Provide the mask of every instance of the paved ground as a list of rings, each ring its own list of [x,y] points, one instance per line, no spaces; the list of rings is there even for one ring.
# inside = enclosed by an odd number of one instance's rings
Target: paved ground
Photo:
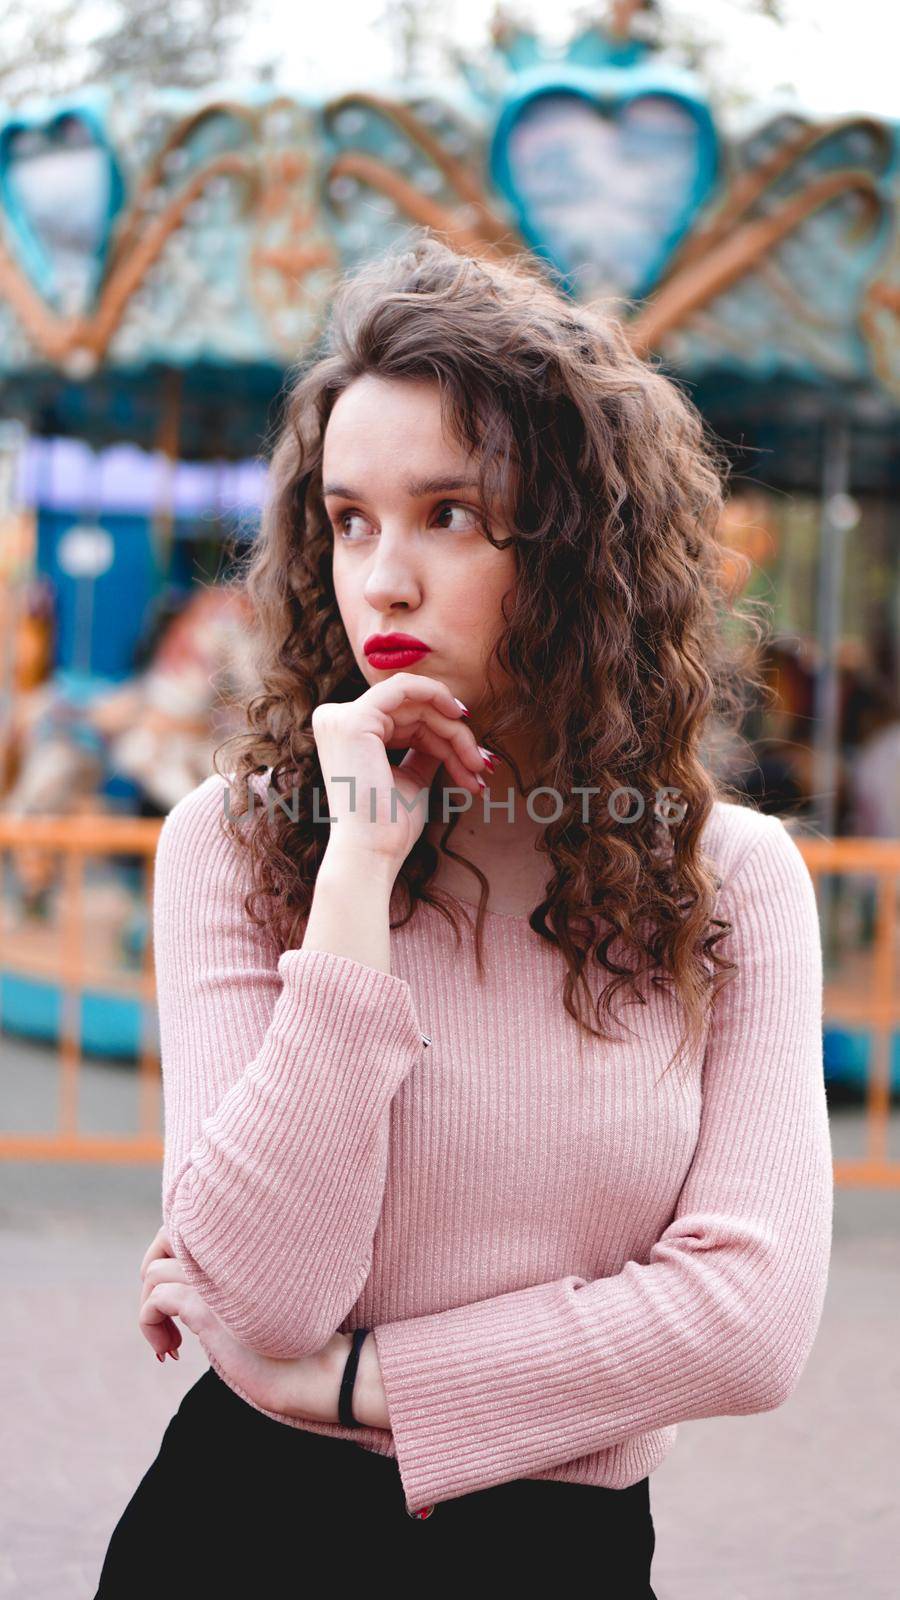
[[[138,1269],[143,1251],[160,1222],[158,1168],[0,1164],[0,1308],[3,1329],[2,1384],[5,1442],[0,1469],[0,1596],[24,1600],[91,1600],[110,1531],[156,1451],[180,1397],[206,1365],[187,1333],[180,1363],[159,1366],[137,1329]],[[895,1600],[900,1546],[896,1453],[900,1412],[900,1194],[838,1190],[830,1287],[818,1343],[797,1390],[782,1408],[762,1415],[682,1424],[675,1449],[650,1480],[658,1546],[652,1574],[659,1600]],[[17,1107],[0,1104],[0,1126],[38,1127],[44,1119],[32,1114],[51,1105],[45,1055],[1,1041],[4,1082]],[[132,1126],[131,1077],[112,1066],[89,1069],[87,1126]],[[862,1136],[858,1111],[833,1109],[835,1153],[858,1153]]]

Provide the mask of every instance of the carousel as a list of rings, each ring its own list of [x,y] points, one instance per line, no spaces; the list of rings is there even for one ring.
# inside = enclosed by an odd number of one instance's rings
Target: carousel
[[[773,792],[826,836],[839,832],[846,644],[840,628],[846,545],[870,500],[889,507],[900,497],[898,138],[893,124],[860,114],[820,122],[778,106],[723,127],[698,80],[674,69],[644,34],[639,6],[617,6],[608,25],[586,27],[555,51],[527,30],[498,21],[489,64],[460,63],[455,81],[350,89],[331,99],[270,88],[201,97],[118,86],[17,113],[0,126],[0,805],[4,841],[0,951],[0,1028],[27,1038],[75,1040],[78,1050],[128,1059],[152,1057],[147,890],[154,829],[173,803],[204,777],[252,682],[241,603],[228,588],[229,563],[253,536],[264,486],[265,458],[287,371],[314,344],[337,277],[419,223],[435,227],[462,249],[494,257],[533,251],[576,301],[601,301],[626,320],[634,344],[684,383],[738,466],[722,546],[750,553],[764,588],[789,562],[797,599],[771,663],[784,725],[762,730]],[[862,1082],[867,1058],[853,1031],[828,1031],[831,1076]],[[60,827],[90,828],[110,852],[72,865],[57,849]],[[802,530],[786,529],[771,509],[789,499],[808,507]],[[75,893],[84,932],[57,941]],[[794,569],[805,538],[816,554]]]

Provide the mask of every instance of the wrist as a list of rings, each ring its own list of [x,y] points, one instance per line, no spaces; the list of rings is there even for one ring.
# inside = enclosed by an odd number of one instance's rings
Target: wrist
[[[359,1359],[353,1391],[352,1410],[355,1420],[361,1424],[390,1430],[390,1422],[374,1332],[370,1330],[360,1348]],[[348,1335],[348,1349],[350,1340]]]
[[[350,1337],[336,1332],[318,1352],[295,1359],[275,1360],[270,1364],[281,1371],[278,1400],[275,1409],[297,1419],[330,1422],[337,1420],[338,1398],[341,1376],[350,1343]]]
[[[342,1380],[352,1343],[352,1335],[339,1332],[334,1333],[329,1341],[318,1353],[323,1389],[325,1396],[325,1419],[336,1423],[339,1419],[339,1398]]]
[[[316,885],[322,882],[323,886],[350,887],[356,889],[362,884],[367,888],[382,889],[389,895],[396,879],[400,865],[387,857],[366,849],[359,845],[330,843],[325,851],[316,876]]]
[[[390,1429],[390,1424],[380,1366],[373,1332],[369,1331],[360,1348],[352,1395],[351,1409],[354,1420],[361,1425]],[[348,1357],[352,1346],[352,1334],[336,1333],[320,1353],[324,1378],[329,1393],[328,1410],[329,1420],[339,1421],[339,1395]]]

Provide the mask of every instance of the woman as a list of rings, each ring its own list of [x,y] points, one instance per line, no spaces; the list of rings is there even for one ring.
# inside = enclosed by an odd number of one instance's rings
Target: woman
[[[719,589],[720,477],[697,415],[674,385],[636,358],[618,324],[569,303],[533,264],[474,261],[424,232],[342,282],[322,345],[296,379],[272,463],[270,499],[245,578],[261,636],[260,686],[227,776],[216,771],[168,814],[157,850],[154,920],[166,1120],[162,1227],[144,1259],[141,1328],[160,1357],[178,1352],[181,1322],[200,1340],[211,1366],[184,1398],[112,1538],[97,1594],[287,1592],[298,1567],[340,1530],[339,1573],[369,1574],[372,1553],[402,1576],[559,1578],[561,1565],[589,1553],[602,1594],[649,1597],[654,1535],[647,1483],[685,1419],[769,1410],[792,1392],[812,1346],[826,1290],[833,1174],[821,1060],[821,950],[812,880],[783,822],[728,799],[711,771],[712,728],[738,709],[739,622],[758,625]]]

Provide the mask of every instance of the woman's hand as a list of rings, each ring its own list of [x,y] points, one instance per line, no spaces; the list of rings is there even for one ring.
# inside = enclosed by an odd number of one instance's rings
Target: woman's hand
[[[315,1354],[299,1358],[277,1359],[265,1356],[239,1343],[194,1288],[187,1283],[183,1265],[164,1250],[169,1245],[162,1229],[147,1251],[142,1267],[143,1285],[139,1318],[141,1329],[155,1350],[177,1355],[169,1328],[180,1345],[181,1336],[172,1319],[178,1318],[201,1340],[208,1354],[214,1357],[227,1375],[256,1405],[285,1415],[337,1423],[340,1384],[351,1343],[350,1334],[337,1333]],[[354,1391],[354,1417],[358,1422],[388,1428],[389,1424],[374,1339],[370,1336],[363,1343]]]
[[[182,1341],[181,1334],[171,1317],[163,1316],[157,1321],[140,1324],[142,1333],[151,1345],[160,1361],[164,1361],[167,1353],[174,1359],[179,1359],[179,1347]],[[151,1262],[161,1259],[174,1259],[174,1254],[164,1224],[158,1231],[149,1245],[141,1263],[140,1274],[143,1285],[141,1299],[142,1306],[147,1293],[146,1274]]]
[[[428,791],[441,762],[457,785],[478,795],[486,787],[481,772],[490,765],[478,745],[459,702],[439,679],[401,671],[374,685],[351,703],[322,703],[314,709],[311,722],[327,794],[329,815],[336,819],[328,848],[384,858],[399,868],[426,825]],[[389,748],[408,748],[408,754],[396,768],[391,766],[386,753]],[[397,790],[392,814],[391,789]]]

